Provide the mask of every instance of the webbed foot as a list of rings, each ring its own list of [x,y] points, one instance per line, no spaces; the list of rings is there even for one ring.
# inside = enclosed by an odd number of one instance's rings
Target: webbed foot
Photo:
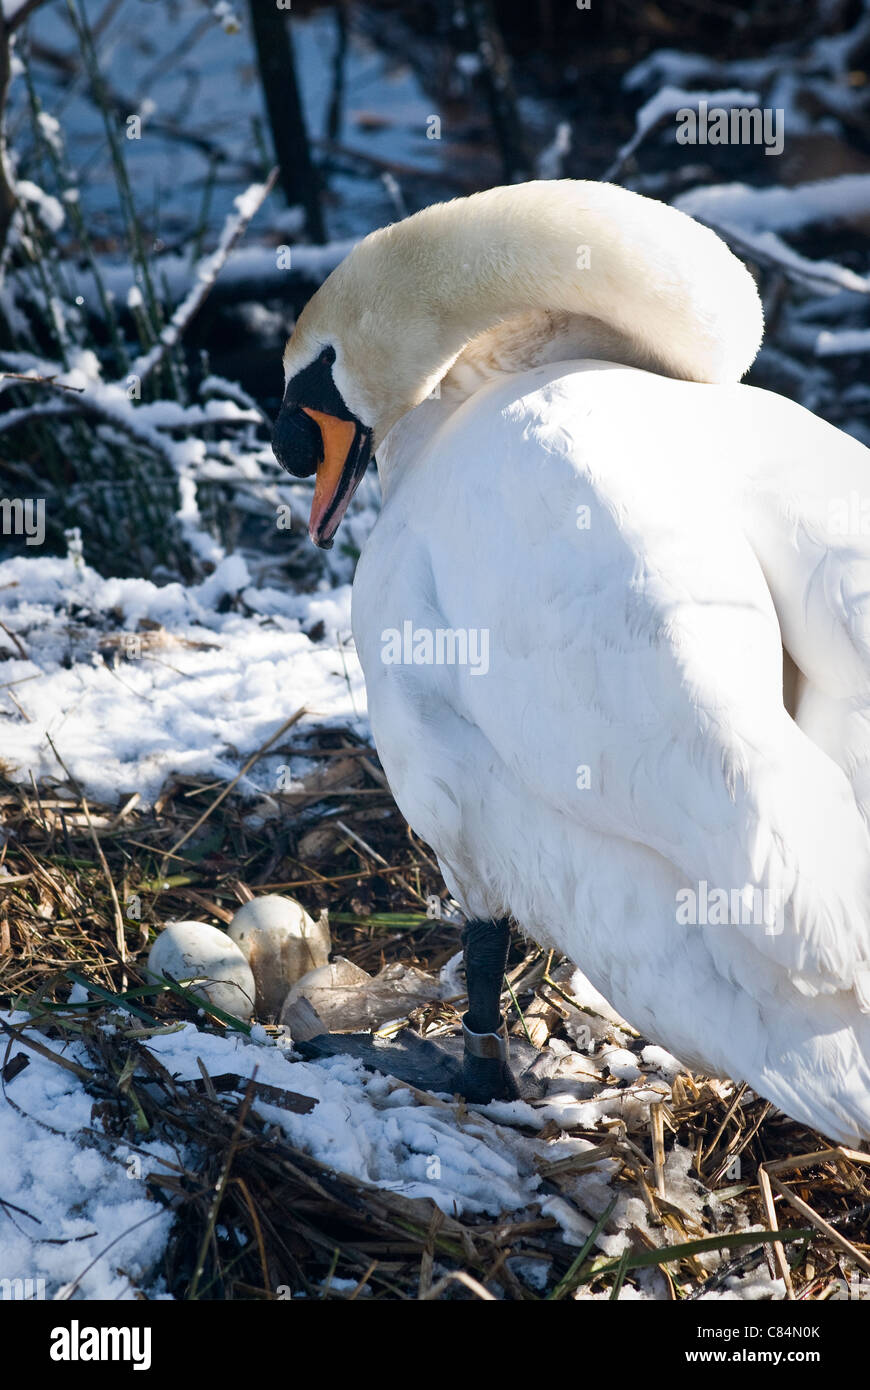
[[[369,1033],[354,1034],[324,1033],[295,1044],[296,1050],[307,1060],[343,1055],[358,1059],[368,1068],[382,1072],[416,1088],[430,1092],[462,1096],[475,1104],[485,1104],[495,1100],[508,1101],[537,1095],[537,1088],[532,1078],[524,1086],[522,1077],[518,1080],[510,1068],[503,1038],[493,1035],[473,1035],[465,1028],[465,1052],[461,1059],[408,1029],[390,1039],[381,1039]],[[488,1054],[476,1050],[481,1046],[490,1048]],[[494,1043],[504,1050],[496,1052]]]
[[[462,1070],[459,1060],[432,1043],[420,1037],[408,1028],[393,1038],[383,1040],[369,1033],[325,1033],[295,1044],[296,1049],[307,1061],[332,1056],[345,1055],[358,1059],[367,1067],[424,1090],[452,1094],[459,1090]]]
[[[499,1028],[501,991],[509,944],[509,924],[505,919],[495,922],[469,922],[463,932],[469,1009],[463,1019],[463,1054],[461,1058],[406,1029],[391,1039],[381,1039],[369,1033],[357,1034],[323,1033],[295,1043],[297,1051],[308,1060],[339,1055],[356,1057],[367,1067],[393,1076],[400,1081],[426,1091],[460,1095],[477,1104],[537,1097],[541,1092],[537,1079],[526,1074],[517,1079],[509,1064],[507,1039]]]

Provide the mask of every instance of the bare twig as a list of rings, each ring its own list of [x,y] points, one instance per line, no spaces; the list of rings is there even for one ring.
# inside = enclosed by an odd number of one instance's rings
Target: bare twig
[[[458,1282],[470,1290],[479,1299],[483,1301],[496,1301],[495,1296],[486,1289],[480,1282],[464,1271],[458,1270],[449,1273],[443,1277],[426,1292],[420,1295],[420,1301],[430,1301],[438,1298],[443,1291],[453,1282]]]
[[[174,855],[201,826],[254,764],[277,740],[306,713],[304,705],[298,709],[244,764],[238,773],[223,789],[197,820],[174,845],[170,853]]]
[[[116,933],[116,945],[120,961],[125,965],[127,958],[124,921],[111,873],[93,823],[84,793],[64,762],[53,741],[50,734],[46,733],[46,737],[60,765],[80,799],[91,837],[107,883],[113,907]],[[122,989],[127,987],[126,972],[122,976]]]
[[[12,380],[21,382],[25,384],[33,384],[47,386],[54,389],[82,393],[86,388],[73,386],[57,381],[55,376],[46,376],[23,373],[7,372],[1,372],[0,380]]]
[[[870,1155],[842,1147],[835,1147],[761,1164],[758,1171],[759,1185],[770,1229],[778,1230],[773,1194],[773,1189],[841,1249],[852,1257],[861,1268],[870,1273],[870,1261],[853,1245],[780,1180],[780,1174],[801,1170],[822,1163],[845,1160],[864,1165],[870,1165]],[[774,1241],[774,1253],[778,1269],[785,1283],[788,1301],[794,1300],[795,1295],[783,1244]]]
[[[195,1300],[204,1268],[207,1249],[212,1238],[218,1214],[230,1176],[233,1160],[254,1096],[253,1087],[257,1071],[255,1067],[242,1101],[228,1148],[207,1223],[204,1229],[198,1257],[190,1288],[190,1298]]]
[[[28,660],[28,654],[26,650],[15,632],[8,627],[4,621],[0,620],[0,627],[9,637],[14,643],[23,659]]]
[[[21,0],[18,9],[14,11],[12,15],[7,18],[6,23],[10,33],[15,32],[25,21],[46,0]]]
[[[526,147],[518,105],[512,82],[510,58],[496,18],[491,0],[461,0],[457,11],[463,15],[469,32],[473,37],[481,65],[481,78],[495,136],[501,155],[504,180],[509,183],[530,177],[531,163]]]

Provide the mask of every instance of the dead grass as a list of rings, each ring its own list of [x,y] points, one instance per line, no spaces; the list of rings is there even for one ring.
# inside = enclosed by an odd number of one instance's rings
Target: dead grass
[[[547,1159],[547,1142],[565,1134],[552,1120],[538,1136],[543,1189],[574,1207],[579,1224],[609,1220],[609,1212],[583,1210],[577,1180],[606,1158],[615,1165],[610,1192],[642,1198],[648,1224],[630,1229],[631,1248],[620,1262],[566,1244],[556,1221],[531,1210],[492,1219],[446,1217],[429,1201],[411,1200],[331,1171],[269,1130],[257,1111],[257,1099],[303,1111],[315,1101],[230,1075],[176,1083],[145,1045],[150,1032],[196,1016],[201,1001],[143,984],[142,967],[155,929],[170,918],[197,917],[223,924],[251,894],[287,891],[312,911],[328,907],[335,950],[371,973],[395,961],[435,973],[459,948],[456,926],[426,918],[426,898],[445,893],[433,856],[413,835],[395,807],[373,750],[346,733],[321,731],[314,740],[291,727],[275,753],[307,755],[315,769],[300,792],[276,793],[253,804],[222,787],[177,777],[147,811],[132,797],[120,810],[88,805],[69,782],[30,788],[0,781],[0,807],[6,835],[0,854],[0,1003],[28,1010],[39,1032],[7,1031],[0,1057],[5,1103],[14,1103],[14,1080],[29,1046],[45,1049],[58,1064],[76,1066],[95,1100],[95,1123],[81,1138],[111,1156],[119,1137],[134,1146],[145,1135],[165,1138],[179,1156],[177,1167],[146,1170],[155,1201],[171,1205],[175,1218],[162,1272],[169,1289],[180,1298],[365,1297],[379,1299],[562,1299],[582,1292],[613,1297],[645,1267],[661,1270],[660,1295],[691,1300],[766,1262],[776,1277],[787,1271],[795,1299],[827,1299],[843,1287],[837,1280],[870,1272],[870,1167],[778,1113],[746,1089],[683,1074],[651,1109],[649,1123],[605,1118],[593,1130],[567,1130],[595,1147],[566,1159]],[[574,1046],[565,1025],[579,1015],[557,963],[517,936],[509,965],[513,1030],[544,1048],[553,1037]],[[720,1199],[693,1216],[669,1195],[663,1166],[675,1141],[694,1154],[692,1174]],[[415,1015],[415,1024],[438,1032],[455,1031],[462,1000]],[[510,1267],[510,1255],[545,1263],[546,1290],[534,1294]],[[73,1009],[65,1002],[76,976],[103,995]],[[89,1064],[69,1063],[61,1042],[75,1038],[83,1043]],[[782,1232],[781,1244],[745,1230],[747,1218],[771,1231],[774,1216]],[[422,1103],[443,1105],[463,1124],[465,1106],[420,1096]],[[819,1152],[819,1160],[796,1170],[785,1161]],[[712,1273],[706,1253],[712,1245],[724,1256]]]

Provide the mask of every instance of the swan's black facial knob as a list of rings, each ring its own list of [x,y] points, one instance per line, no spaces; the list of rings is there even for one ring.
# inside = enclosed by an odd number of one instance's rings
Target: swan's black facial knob
[[[323,458],[323,444],[320,430],[317,424],[300,405],[290,409],[285,402],[280,412],[273,432],[272,449],[277,460],[283,468],[297,478],[304,478],[313,475]]]

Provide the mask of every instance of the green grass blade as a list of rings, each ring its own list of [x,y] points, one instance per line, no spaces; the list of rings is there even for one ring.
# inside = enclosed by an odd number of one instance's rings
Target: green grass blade
[[[604,1226],[609,1219],[616,1205],[617,1198],[615,1196],[609,1205],[599,1218],[580,1251],[564,1276],[557,1284],[548,1296],[548,1301],[561,1300],[570,1290],[577,1281],[576,1276],[593,1245]]]
[[[775,1231],[766,1230],[725,1234],[695,1240],[677,1245],[632,1253],[625,1262],[625,1272],[635,1269],[653,1267],[712,1251],[755,1245],[759,1246],[772,1241],[786,1242],[806,1239],[814,1234],[808,1228]],[[584,1283],[601,1275],[619,1272],[623,1262],[622,1258],[597,1264],[578,1274],[577,1283]]]

